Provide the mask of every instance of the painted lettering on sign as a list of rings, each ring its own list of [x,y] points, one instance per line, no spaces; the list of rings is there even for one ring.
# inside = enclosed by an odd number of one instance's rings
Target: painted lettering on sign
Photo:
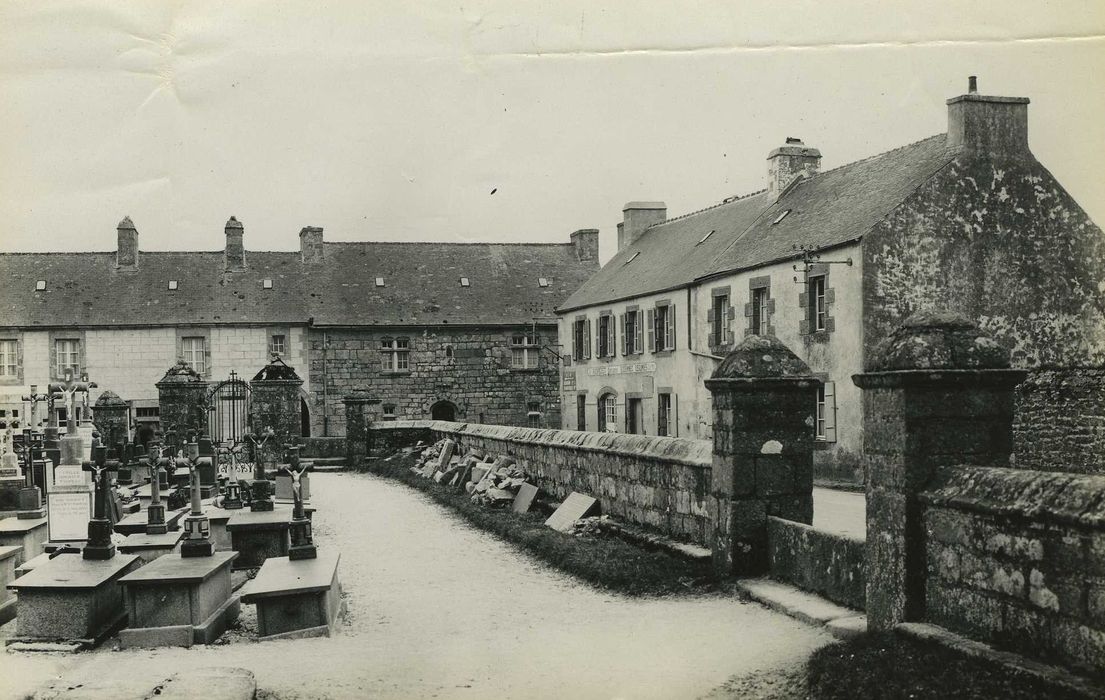
[[[576,386],[576,374],[574,370],[570,371],[566,370],[563,375],[563,388],[566,390],[574,390]]]
[[[624,374],[645,373],[652,373],[656,371],[656,362],[641,362],[639,363],[630,363],[622,365],[610,365],[590,368],[587,373],[591,376],[604,376]]]

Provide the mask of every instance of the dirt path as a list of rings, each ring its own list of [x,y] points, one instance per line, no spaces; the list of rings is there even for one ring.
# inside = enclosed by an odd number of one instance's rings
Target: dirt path
[[[815,649],[831,640],[825,633],[763,608],[722,596],[637,600],[598,592],[553,571],[484,533],[471,529],[416,491],[370,475],[319,474],[312,481],[318,542],[342,551],[340,574],[350,611],[340,635],[333,638],[159,650],[105,651],[63,657],[9,653],[0,658],[0,687],[9,697],[23,697],[62,675],[67,686],[104,676],[157,679],[186,664],[242,666],[255,672],[260,691],[277,698],[499,698],[692,698],[706,693],[737,674],[788,666],[802,661]]]

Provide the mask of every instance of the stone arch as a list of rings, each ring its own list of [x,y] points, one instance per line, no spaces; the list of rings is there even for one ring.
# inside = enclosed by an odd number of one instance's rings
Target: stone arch
[[[451,401],[442,399],[437,401],[430,406],[430,418],[434,420],[453,421],[457,420],[459,409],[457,405]]]

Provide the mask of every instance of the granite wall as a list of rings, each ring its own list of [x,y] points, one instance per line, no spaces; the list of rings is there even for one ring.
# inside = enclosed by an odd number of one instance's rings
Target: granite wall
[[[866,545],[863,539],[823,531],[804,524],[770,516],[767,521],[770,569],[771,577],[791,584],[851,608],[863,610],[866,604]]]
[[[1017,388],[1014,423],[1015,459],[1018,467],[1047,471],[1059,471],[1105,475],[1105,368],[1078,368],[1061,369],[1049,368],[1030,371],[1027,380]]]

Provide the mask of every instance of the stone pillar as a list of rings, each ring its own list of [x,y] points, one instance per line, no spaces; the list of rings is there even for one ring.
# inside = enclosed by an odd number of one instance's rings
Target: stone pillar
[[[763,574],[767,567],[766,521],[770,515],[809,524],[813,515],[812,490],[816,403],[818,380],[811,376],[808,366],[775,337],[749,336],[730,353],[705,383],[713,398],[714,430],[711,496],[709,504],[712,526],[711,541],[715,572],[720,577]]]
[[[159,399],[159,419],[163,431],[175,431],[177,445],[186,442],[188,432],[206,433],[208,422],[208,387],[202,377],[184,360],[180,360],[171,367],[157,384]]]
[[[278,450],[280,445],[295,441],[302,436],[301,426],[300,389],[303,383],[293,368],[287,365],[279,357],[274,356],[270,363],[263,368],[255,375],[250,383],[251,394],[250,401],[250,427],[253,432],[259,434],[267,427],[271,427],[274,434],[274,448]]]
[[[961,315],[923,311],[911,317],[870,353],[866,372],[852,378],[863,391],[867,529],[866,549],[867,573],[866,610],[870,629],[885,630],[903,622],[923,619],[926,571],[922,509],[917,497],[933,477],[938,467],[961,465],[1008,466],[1012,448],[1012,424],[1015,388],[1027,373],[1010,369],[1009,353]]]
[[[106,390],[99,395],[94,405],[93,414],[93,423],[96,429],[100,433],[102,443],[112,449],[120,444],[129,442],[129,407],[127,403],[111,390]]]
[[[372,433],[370,429],[373,417],[367,406],[381,403],[376,399],[351,395],[342,399],[345,407],[346,427],[346,463],[348,467],[355,467],[359,465],[372,448]]]

